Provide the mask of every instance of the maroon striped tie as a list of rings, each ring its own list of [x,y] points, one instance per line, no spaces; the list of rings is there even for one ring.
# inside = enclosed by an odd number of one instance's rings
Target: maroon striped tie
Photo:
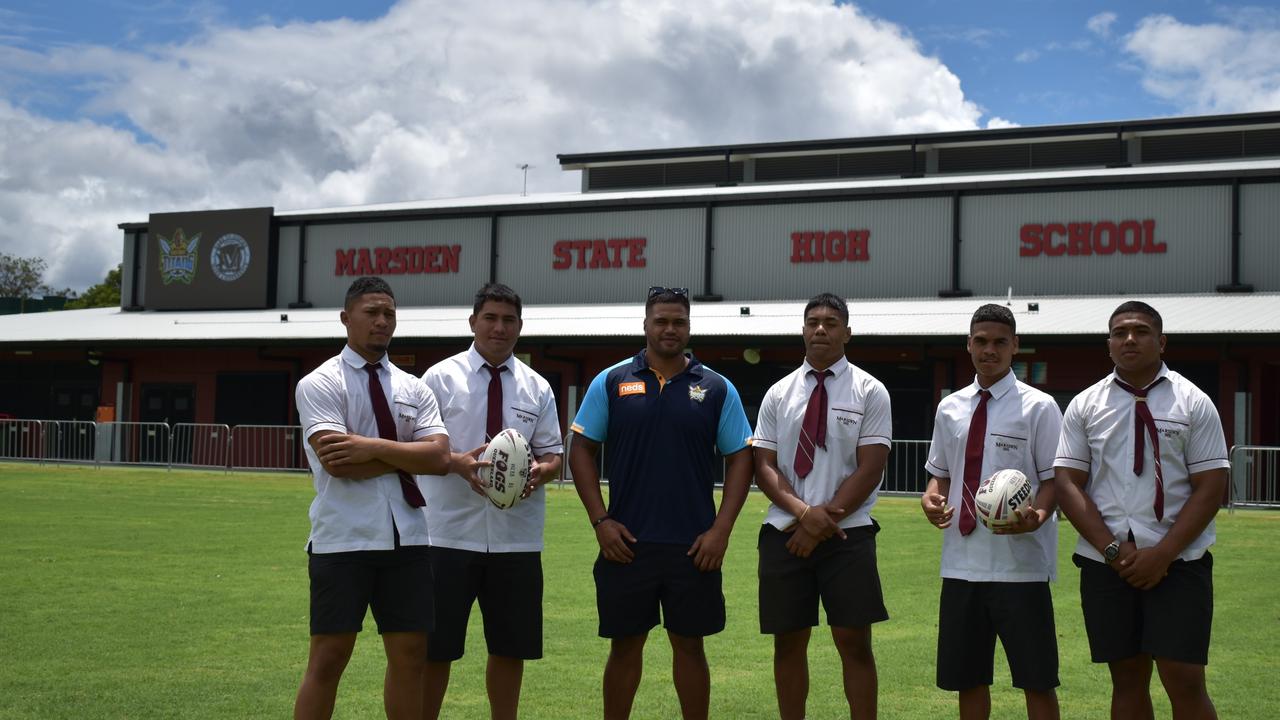
[[[379,364],[369,363],[364,367],[369,377],[368,388],[378,430],[379,437],[387,440],[398,441],[394,420],[378,376]],[[403,496],[410,506],[420,508],[426,505],[424,498],[412,475],[403,470],[397,469]]]
[[[974,501],[980,482],[987,424],[987,403],[991,396],[989,390],[981,389],[978,393],[980,399],[972,416],[966,443],[961,512],[959,523],[959,529],[962,535],[969,535],[976,526],[976,519]]]
[[[1149,435],[1151,440],[1156,482],[1154,506],[1155,517],[1159,521],[1163,519],[1164,500],[1163,482],[1158,430],[1147,402],[1147,397],[1152,389],[1166,379],[1163,375],[1144,388],[1139,389],[1117,378],[1114,383],[1134,396],[1135,404],[1135,421],[1134,436],[1135,440],[1133,468],[1135,475],[1141,475],[1144,467],[1145,449],[1144,436]]]
[[[794,461],[794,469],[798,478],[805,478],[813,469],[816,448],[826,449],[827,393],[825,387],[825,378],[834,374],[831,370],[818,371],[812,369],[807,373],[815,377],[816,384],[810,396],[804,417]]]

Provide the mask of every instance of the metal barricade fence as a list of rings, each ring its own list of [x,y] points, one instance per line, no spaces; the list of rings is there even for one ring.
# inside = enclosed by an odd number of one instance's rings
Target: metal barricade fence
[[[924,467],[929,453],[931,440],[894,440],[886,462],[882,484],[880,490],[881,494],[898,495],[922,495],[929,479]]]
[[[60,421],[44,421],[45,459],[51,462],[81,462],[90,463],[96,461],[96,424],[90,421],[58,420]]]
[[[230,468],[235,469],[278,470],[309,470],[301,426],[236,425],[232,430],[232,439],[230,447]]]
[[[1231,469],[1231,482],[1229,508],[1237,506],[1259,506],[1280,507],[1280,447],[1236,446],[1231,449],[1230,455]]]
[[[129,464],[169,465],[169,445],[170,427],[165,423],[119,422],[97,423],[97,437],[95,443],[95,457],[99,462]]]
[[[0,419],[0,458],[19,460],[44,460],[44,424],[41,420],[21,419]]]
[[[230,452],[231,428],[224,424],[208,424],[178,423],[172,426],[170,437],[170,451],[169,456],[170,466],[228,468]]]

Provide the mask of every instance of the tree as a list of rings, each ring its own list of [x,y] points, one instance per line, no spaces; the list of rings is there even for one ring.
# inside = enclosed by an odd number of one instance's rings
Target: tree
[[[44,259],[37,257],[21,257],[0,252],[0,297],[15,297],[23,299],[34,297],[37,291],[46,289],[41,282],[47,266]]]
[[[119,306],[121,302],[122,272],[122,265],[118,265],[108,272],[104,281],[90,287],[78,298],[70,301],[66,304],[65,309],[78,309]]]

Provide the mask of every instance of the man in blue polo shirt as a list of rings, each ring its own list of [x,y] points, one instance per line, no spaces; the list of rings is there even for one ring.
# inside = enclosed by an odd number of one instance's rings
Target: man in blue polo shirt
[[[734,523],[744,503],[752,477],[752,458],[747,450],[751,431],[735,386],[684,351],[690,334],[687,289],[650,288],[644,323],[646,346],[642,352],[601,372],[591,383],[575,420],[569,460],[575,485],[596,533],[601,552],[594,566],[600,635],[612,641],[603,681],[605,719],[628,717],[642,675],[644,641],[661,616],[673,650],[673,676],[684,719],[707,718],[711,682],[702,639],[725,628],[725,610],[720,569]],[[611,496],[607,510],[600,489],[596,457],[606,440],[605,471]],[[717,514],[713,494],[719,452],[726,459],[722,503]]]

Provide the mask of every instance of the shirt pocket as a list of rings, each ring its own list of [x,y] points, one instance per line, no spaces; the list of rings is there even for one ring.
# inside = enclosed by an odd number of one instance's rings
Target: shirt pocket
[[[508,416],[511,420],[511,427],[520,432],[525,439],[531,441],[540,416],[538,410],[530,405],[522,403],[510,405]]]
[[[985,454],[985,464],[992,468],[993,472],[1005,469],[1022,469],[1025,465],[1025,460],[1028,451],[1029,435],[1024,429],[1003,429],[989,432],[986,441]]]
[[[397,440],[402,441],[412,440],[417,427],[417,421],[420,409],[417,399],[406,396],[396,396],[393,400],[392,408],[397,432]]]
[[[860,437],[863,420],[863,405],[845,402],[829,404],[827,423],[827,429],[830,436],[838,440],[851,440],[855,441]],[[856,442],[850,443],[856,446]]]
[[[1191,419],[1189,413],[1180,407],[1174,407],[1170,411],[1154,417],[1162,455],[1170,454],[1174,456],[1183,456],[1189,436]]]

